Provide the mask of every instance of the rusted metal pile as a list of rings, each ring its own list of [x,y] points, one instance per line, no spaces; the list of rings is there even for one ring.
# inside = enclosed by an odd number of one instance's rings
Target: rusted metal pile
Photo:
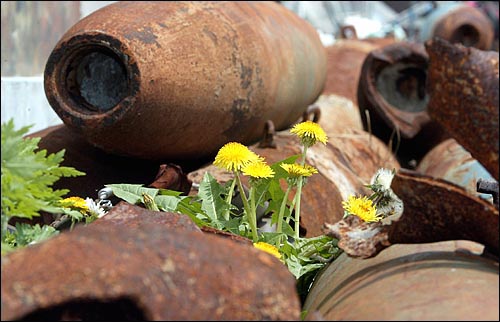
[[[422,44],[383,39],[372,41],[345,39],[325,49],[312,26],[276,2],[116,2],[81,20],[64,35],[48,59],[45,75],[45,93],[64,124],[31,135],[41,137],[40,147],[51,153],[66,149],[64,164],[88,173],[83,177],[61,179],[54,188],[68,188],[74,196],[92,197],[107,183],[135,183],[193,194],[206,171],[223,184],[233,176],[211,164],[218,149],[229,141],[241,142],[272,163],[300,153],[300,141],[287,130],[297,122],[311,119],[326,129],[328,144],[310,147],[306,162],[319,170],[303,190],[300,229],[305,238],[327,233],[338,238],[345,252],[317,277],[304,304],[300,302],[293,276],[279,260],[254,248],[250,240],[213,229],[197,227],[186,215],[152,211],[121,201],[108,214],[93,223],[2,257],[1,320],[33,319],[52,320],[85,319],[160,320],[299,320],[302,310],[308,310],[305,320],[423,319],[498,319],[498,145],[498,54],[436,38]],[[397,170],[391,188],[404,204],[402,217],[388,224],[366,224],[353,215],[345,219],[342,203],[350,194],[365,195],[372,176],[380,168]]]

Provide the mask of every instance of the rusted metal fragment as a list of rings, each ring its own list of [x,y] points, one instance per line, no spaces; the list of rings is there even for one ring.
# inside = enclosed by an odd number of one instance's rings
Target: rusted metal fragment
[[[427,42],[425,46],[429,56],[428,83],[427,87],[430,98],[428,106],[428,112],[431,118],[437,122],[450,133],[453,138],[459,143],[490,172],[493,177],[498,181],[499,177],[499,107],[499,56],[498,52],[488,51],[482,51],[475,48],[467,47],[458,44],[454,45],[444,40],[437,38]]]
[[[469,47],[474,47],[480,50],[491,50],[494,37],[494,31],[493,26],[489,18],[479,9],[471,6],[463,5],[459,5],[441,17],[435,24],[432,31],[432,38],[437,37],[453,43],[460,44]]]
[[[326,76],[326,52],[314,27],[284,6],[274,2],[130,1],[124,1],[111,4],[87,16],[70,28],[57,44],[48,59],[44,74],[44,86],[48,101],[65,124],[80,132],[88,142],[110,153],[154,160],[189,160],[211,156],[228,141],[238,141],[247,144],[257,142],[267,120],[272,120],[278,130],[289,127],[322,92]]]
[[[368,258],[376,255],[381,250],[391,245],[388,239],[388,235],[386,230],[380,222],[368,223],[356,216],[351,215],[333,224],[325,223],[324,228],[325,234],[338,239],[338,246],[346,253],[350,256],[362,258]]]
[[[492,196],[484,193],[480,193],[477,189],[477,183],[480,179],[485,180],[493,179],[490,173],[466,150],[454,139],[450,138],[440,143],[427,153],[417,166],[416,171],[423,174],[448,181],[458,185],[464,188],[470,193],[481,197],[488,200],[493,201]]]
[[[334,94],[322,94],[312,106],[319,109],[320,112],[319,123],[326,133],[330,135],[334,133],[345,133],[353,129],[363,130],[363,126],[359,112],[358,106],[351,100],[342,96]]]
[[[499,255],[499,213],[497,208],[489,202],[468,193],[464,188],[444,180],[420,174],[416,172],[402,169],[395,174],[391,187],[395,194],[404,202],[404,212],[400,219],[391,225],[388,232],[390,243],[420,243],[464,239],[478,242],[484,245],[490,252]]]
[[[166,189],[173,190],[181,192],[186,195],[189,194],[191,187],[192,183],[187,177],[183,170],[179,165],[173,164],[161,164],[155,179],[149,186],[150,187],[160,189]]]
[[[358,85],[357,98],[364,129],[374,134],[386,143],[391,143],[391,149],[398,148],[397,153],[400,159],[408,161],[413,159],[418,161],[429,150],[448,136],[436,123],[431,120],[426,110],[429,98],[426,91],[428,56],[422,43],[398,42],[371,51],[364,60]]]
[[[364,39],[341,39],[337,41],[332,45],[326,47],[327,59],[327,73],[326,82],[322,94],[327,95],[333,94],[344,97],[352,101],[358,107],[357,88],[363,62],[366,57],[371,51],[381,47],[395,42],[394,38],[377,38],[372,40]]]
[[[121,226],[91,224],[57,236],[42,243],[34,245],[2,257],[1,268],[1,320],[34,319],[43,316],[48,320],[60,320],[62,315],[80,319],[83,313],[92,316],[109,308],[115,310],[114,319],[125,319],[132,306],[135,310],[134,317],[152,320],[300,320],[300,301],[295,287],[296,280],[281,261],[271,255],[255,248],[211,235],[165,228],[156,224],[144,223],[132,229],[125,229]],[[81,303],[86,307],[86,312],[70,312]],[[116,309],[119,301],[126,303],[128,307]]]
[[[344,253],[331,263],[316,277],[304,303],[303,310],[308,312],[304,320],[311,320],[319,314],[322,319],[329,321],[399,321],[418,320],[422,321],[453,320],[498,320],[499,316],[498,302],[499,298],[499,263],[477,255],[482,246],[474,242],[461,240],[434,243],[407,245],[393,245],[382,251],[375,257],[367,259],[353,258]]]
[[[124,201],[120,201],[108,211],[106,215],[94,222],[97,224],[110,224],[123,227],[135,229],[144,224],[153,224],[168,228],[179,228],[184,230],[201,232],[200,228],[186,215],[171,212],[153,211],[144,208]]]

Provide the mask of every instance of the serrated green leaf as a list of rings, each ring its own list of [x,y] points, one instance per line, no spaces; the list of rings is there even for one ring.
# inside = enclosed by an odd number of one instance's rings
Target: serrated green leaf
[[[163,211],[170,212],[176,212],[177,210],[178,205],[181,201],[182,199],[177,196],[169,195],[157,195],[154,199],[155,202],[159,209]]]
[[[213,177],[213,176],[206,172],[201,182],[200,183],[198,195],[202,202],[202,209],[204,212],[211,220],[214,224],[219,225],[219,214],[222,214],[229,209],[229,206],[225,200],[220,196],[226,191]]]

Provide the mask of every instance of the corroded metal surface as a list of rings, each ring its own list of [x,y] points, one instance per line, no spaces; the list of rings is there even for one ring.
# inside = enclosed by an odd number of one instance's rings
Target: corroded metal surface
[[[343,253],[317,276],[305,301],[303,310],[310,312],[323,320],[332,321],[351,320],[398,321],[418,320],[422,321],[443,320],[498,320],[499,316],[499,284],[498,262],[485,259],[477,255],[480,245],[467,241],[450,241],[430,244],[408,245],[394,245],[384,250],[375,257],[368,259],[352,258]]]
[[[493,26],[489,18],[480,10],[471,6],[460,5],[444,15],[435,23],[432,33],[432,37],[438,37],[453,43],[458,43],[468,47],[474,47],[481,50],[491,50],[494,37],[494,31]]]
[[[488,250],[495,254],[499,255],[499,215],[498,210],[492,203],[467,193],[464,188],[444,180],[427,176],[411,171],[401,169],[395,176],[391,186],[396,195],[404,202],[404,212],[399,220],[391,225],[389,231],[389,240],[392,244],[397,243],[420,243],[450,240],[465,239],[475,241],[485,245]]]
[[[470,152],[472,156],[480,162],[497,181],[499,177],[499,107],[499,56],[498,52],[480,50],[452,44],[437,38],[431,41],[426,42],[425,46],[429,55],[428,90],[430,98],[428,106],[428,112],[431,118],[437,122],[450,133],[454,139]]]
[[[327,57],[327,75],[325,87],[322,93],[325,95],[334,94],[345,97],[353,102],[357,107],[357,88],[363,62],[366,57],[371,51],[396,41],[391,38],[377,38],[376,40],[354,39],[340,39],[332,45],[326,47]]]
[[[334,94],[322,94],[312,106],[319,108],[321,115],[319,119],[319,123],[324,130],[329,135],[347,133],[354,129],[363,130],[363,126],[360,115],[358,106],[351,100],[343,96]]]
[[[148,186],[150,187],[160,189],[166,189],[173,190],[181,192],[186,195],[188,194],[191,188],[192,183],[187,177],[183,170],[179,165],[173,164],[162,164],[159,168],[158,172],[153,182]]]
[[[428,62],[428,56],[422,43],[398,42],[371,51],[364,60],[359,80],[357,94],[359,107],[364,129],[372,133],[387,143],[391,143],[391,149],[398,149],[397,153],[401,160],[419,160],[423,155],[447,136],[436,123],[431,120],[427,112],[427,105],[429,98],[426,92],[426,85]],[[402,164],[405,168],[408,164]]]
[[[480,163],[471,156],[472,155],[453,139],[447,139],[439,144],[426,154],[417,167],[416,171],[423,174],[448,181],[458,185],[466,189],[470,193],[491,200],[493,199],[491,195],[486,195],[477,191],[477,183],[479,179],[493,179],[491,175]]]
[[[132,308],[136,312],[134,319],[154,320],[300,320],[300,301],[296,291],[295,278],[278,259],[252,246],[245,245],[211,235],[165,228],[156,224],[144,223],[132,229],[106,224],[91,224],[85,227],[76,227],[73,231],[61,234],[40,244],[34,245],[2,257],[1,268],[1,320],[23,319],[34,320],[43,316],[46,320],[77,319],[94,314],[101,321],[103,317],[97,314],[114,311],[113,319],[126,320]],[[85,305],[86,310],[72,311],[78,304]],[[119,309],[114,308],[120,301],[125,301],[126,306]]]
[[[90,143],[110,153],[150,159],[196,159],[213,154],[227,141],[237,141],[249,144],[258,141],[267,120],[272,120],[277,130],[289,127],[322,92],[326,76],[326,54],[316,30],[307,22],[280,4],[273,2],[134,2],[120,1],[103,8],[86,17],[73,26],[56,45],[47,62],[44,77],[45,92],[52,107],[67,125],[81,132]]]
[[[428,57],[422,44],[406,42],[399,42],[371,51],[363,62],[358,91],[358,102],[363,116],[365,108],[370,112],[372,127],[375,131],[377,117],[391,129],[397,128],[401,131],[401,135],[406,138],[412,138],[418,133],[423,125],[430,121],[425,110],[428,98],[425,92],[425,83]]]
[[[336,222],[325,222],[323,229],[325,234],[339,239],[338,246],[352,257],[367,258],[375,256],[383,249],[393,244],[400,243],[410,244],[463,239],[470,240],[481,243],[486,246],[487,253],[498,257],[499,250],[498,245],[499,240],[498,233],[499,225],[498,210],[492,203],[467,192],[464,188],[442,179],[432,177],[402,168],[395,174],[391,187],[396,196],[402,203],[402,212],[395,211],[392,215],[377,222],[365,222],[354,216],[349,216]]]
[[[133,205],[124,201],[120,201],[104,216],[95,222],[95,224],[109,224],[118,226],[122,228],[130,229],[136,229],[145,224],[154,224],[162,227],[182,229],[188,231],[194,231],[201,232],[200,228],[186,215],[171,212],[153,211],[137,205]]]

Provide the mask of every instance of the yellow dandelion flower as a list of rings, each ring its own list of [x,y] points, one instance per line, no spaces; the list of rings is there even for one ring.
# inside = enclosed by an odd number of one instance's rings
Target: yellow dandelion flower
[[[242,169],[243,174],[254,178],[270,178],[274,176],[274,172],[269,165],[267,165],[264,161],[260,160],[245,165]]]
[[[77,197],[70,197],[59,201],[59,204],[63,207],[67,208],[71,208],[79,211],[84,214],[88,212],[89,208],[87,202],[83,198]]]
[[[381,215],[377,215],[376,207],[374,206],[372,201],[365,196],[361,197],[357,197],[350,195],[347,201],[342,201],[343,208],[350,214],[355,215],[362,219],[363,221],[368,222],[376,222],[382,219]]]
[[[287,171],[290,176],[295,177],[308,177],[312,175],[313,174],[318,173],[317,169],[307,164],[303,165],[298,164],[294,163],[292,164],[284,163],[280,165],[285,171]]]
[[[294,125],[290,132],[297,135],[301,140],[304,145],[308,146],[312,146],[318,141],[326,145],[328,139],[326,134],[322,128],[318,123],[310,121],[306,121],[301,123]]]
[[[278,249],[274,246],[270,244],[263,242],[255,242],[257,243],[253,243],[254,247],[255,247],[268,253],[274,256],[279,259],[281,259],[281,255]]]
[[[227,169],[229,171],[240,171],[242,167],[252,162],[257,161],[263,159],[256,154],[247,147],[246,146],[236,142],[229,142],[222,147],[218,152],[213,163],[216,166]]]

